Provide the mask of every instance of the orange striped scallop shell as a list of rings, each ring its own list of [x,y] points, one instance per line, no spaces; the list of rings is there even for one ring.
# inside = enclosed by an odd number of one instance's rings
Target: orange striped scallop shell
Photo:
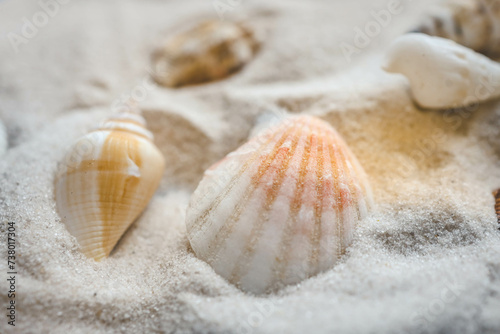
[[[357,222],[366,216],[371,205],[371,191],[364,171],[343,140],[329,124],[313,116],[301,116],[287,119],[282,123],[261,133],[208,170],[192,197],[187,212],[187,232],[190,243],[197,256],[211,265],[216,272],[244,290],[256,293],[270,291],[284,284],[293,284],[332,267],[350,245]]]

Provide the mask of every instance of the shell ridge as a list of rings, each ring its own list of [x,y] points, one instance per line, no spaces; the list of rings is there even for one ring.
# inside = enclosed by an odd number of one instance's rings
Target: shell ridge
[[[354,207],[356,211],[357,221],[358,221],[364,218],[364,216],[361,211],[361,205],[360,201],[365,199],[362,194],[359,179],[353,176],[353,168],[356,168],[351,164],[358,164],[357,160],[353,153],[349,150],[347,145],[343,144],[341,151],[342,160],[344,167],[345,173],[349,183],[349,187],[351,195],[351,201],[357,204]],[[346,248],[353,236],[352,234],[353,232],[354,226],[346,226],[345,222],[350,220],[343,219],[344,223],[342,225],[342,234],[345,238],[349,238],[349,240],[342,240],[342,244],[344,249],[341,251],[344,253]],[[346,228],[349,228],[349,234],[346,235]],[[353,207],[351,204],[346,207]],[[367,191],[365,188],[365,192]]]
[[[357,185],[356,179],[352,177],[351,169],[350,168],[347,159],[350,155],[349,155],[347,150],[345,150],[345,146],[340,146],[339,154],[341,158],[344,174],[345,180],[349,189],[352,194],[352,198],[349,200],[358,202],[359,188],[355,186]],[[344,197],[342,197],[342,210],[344,210],[346,206],[349,207],[349,205],[345,205]],[[358,215],[360,214],[359,207],[356,206],[356,209],[358,218],[362,218]],[[345,228],[344,223],[342,228]]]
[[[342,217],[340,208],[341,206],[341,198],[337,197],[335,202],[335,206],[332,208],[335,212],[336,217],[337,235],[337,244],[334,251],[336,251],[338,259],[342,254],[342,245],[341,241],[342,231]],[[332,167],[332,171],[336,172],[339,176],[340,172],[340,168],[338,165],[338,156],[336,152],[338,148],[330,144],[329,150],[330,156],[330,160]],[[335,194],[340,194],[340,186],[337,178],[334,183]]]
[[[323,186],[323,192],[322,211],[320,223],[321,223],[321,233],[319,243],[319,251],[318,272],[321,271],[328,270],[335,262],[331,260],[335,259],[336,254],[334,249],[335,245],[336,222],[338,213],[335,209],[336,203],[336,186],[335,182],[336,174],[332,168],[332,164],[330,160],[331,134],[323,139],[325,139],[326,144],[323,148],[324,163]]]
[[[311,240],[314,234],[315,214],[315,205],[317,198],[317,177],[316,173],[318,158],[317,154],[319,144],[318,133],[325,128],[324,124],[307,117],[304,121],[310,122],[309,153],[309,161],[304,166],[303,172],[304,176],[304,185],[301,191],[299,201],[300,205],[297,209],[297,220],[292,233],[290,245],[296,245],[288,249],[289,266],[285,268],[283,282],[287,284],[294,283],[307,277],[310,269],[310,260],[313,247]]]
[[[312,244],[311,252],[309,260],[310,266],[309,272],[312,273],[316,272],[318,268],[320,251],[321,227],[321,220],[323,200],[323,187],[324,187],[322,178],[325,173],[323,169],[324,167],[323,149],[324,143],[324,133],[318,134],[317,156],[318,161],[316,166],[317,188],[316,199],[314,207],[314,215],[315,219],[313,232],[311,235],[311,246]]]
[[[270,210],[278,194],[286,175],[290,163],[295,153],[299,138],[296,133],[300,133],[301,129],[295,127],[292,137],[292,145],[285,156],[285,160],[281,165],[277,176],[273,180],[273,186],[267,194],[264,209],[259,214],[256,224],[252,230],[249,240],[245,246],[243,253],[239,257],[237,264],[231,275],[231,281],[236,281],[245,274],[250,262],[249,260],[255,251],[255,246],[262,231],[263,225],[268,220],[264,218]]]
[[[353,205],[346,205],[346,201],[358,203],[361,196],[359,183],[357,178],[353,177],[352,171],[350,167],[349,168],[350,161],[357,162],[356,158],[354,156],[350,151],[345,143],[339,146],[340,161],[342,162],[345,179],[348,184],[350,197],[342,197],[342,213],[345,213],[345,207],[349,208]],[[344,255],[346,246],[349,242],[345,238],[352,238],[352,232],[353,226],[346,226],[345,222],[351,220],[342,218],[342,228],[340,236],[341,235],[346,237],[341,240],[341,247],[342,245],[341,253]],[[358,205],[355,205],[356,213],[358,220],[363,218],[360,209]],[[346,230],[349,229],[349,233],[350,234],[346,235]],[[355,167],[351,165],[353,168]]]
[[[288,251],[292,238],[292,233],[295,229],[298,222],[297,219],[297,215],[300,209],[300,201],[302,197],[305,176],[307,172],[306,169],[309,163],[310,156],[310,148],[312,144],[312,138],[310,134],[306,139],[304,153],[304,157],[301,162],[299,172],[299,176],[296,184],[296,188],[294,193],[294,197],[292,201],[290,219],[292,221],[287,221],[284,232],[282,235],[280,242],[280,247],[281,253],[278,258],[280,259],[276,268],[274,281],[278,280],[282,281],[284,280],[285,272],[289,262],[290,252]]]
[[[223,224],[221,226],[214,239],[211,243],[212,247],[211,246],[212,251],[208,253],[207,262],[212,263],[223,245],[223,241],[230,235],[239,216],[245,207],[246,204],[257,187],[255,181],[253,186],[245,192],[244,196],[240,200],[235,206],[235,209],[227,221]],[[261,164],[257,173],[258,177],[257,181],[262,178],[276,156],[280,147],[290,135],[291,129],[286,129],[282,136],[275,146],[272,152],[268,156],[263,164]]]
[[[309,136],[309,132],[303,131],[295,152],[291,160],[287,171],[274,203],[266,215],[267,223],[263,225],[261,233],[255,247],[254,253],[249,261],[249,267],[246,271],[246,274],[242,276],[240,281],[241,285],[250,285],[254,286],[253,291],[265,291],[276,286],[277,271],[279,262],[283,260],[281,239],[289,227],[297,218],[297,214],[292,212],[293,202],[299,176],[299,169],[306,153],[306,144]],[[268,240],[275,240],[269,244]]]

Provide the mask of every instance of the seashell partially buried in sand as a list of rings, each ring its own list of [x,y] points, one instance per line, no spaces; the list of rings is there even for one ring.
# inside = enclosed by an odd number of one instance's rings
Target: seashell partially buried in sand
[[[312,116],[291,117],[258,135],[208,170],[192,197],[187,212],[187,235],[193,250],[199,258],[209,263],[216,272],[245,291],[260,293],[273,290],[285,284],[293,284],[332,267],[338,260],[352,241],[354,229],[358,221],[366,216],[372,202],[370,188],[364,171],[343,140],[329,124]]]
[[[254,56],[258,50],[259,44],[254,34],[249,28],[237,23],[222,21],[207,21],[185,32],[172,37],[164,46],[153,54],[153,77],[159,84],[169,87],[178,87],[209,82],[222,79],[236,72],[245,66]]]
[[[123,112],[115,115],[103,123],[95,130],[77,140],[70,150],[61,164],[55,182],[55,198],[58,212],[70,233],[75,236],[85,255],[96,260],[107,257],[125,231],[131,225],[144,209],[158,186],[162,176],[165,164],[164,158],[152,141],[154,136],[145,127],[145,121],[139,112]]]
[[[464,107],[477,103],[500,97],[500,65],[481,54],[447,39],[416,33],[402,35],[391,44],[387,53],[384,69],[389,72],[402,74],[408,78],[413,99],[421,107],[433,109],[444,109]]]
[[[415,31],[452,40],[476,51],[492,57],[496,57],[500,56],[500,0],[466,0],[450,3],[434,14],[429,16]]]

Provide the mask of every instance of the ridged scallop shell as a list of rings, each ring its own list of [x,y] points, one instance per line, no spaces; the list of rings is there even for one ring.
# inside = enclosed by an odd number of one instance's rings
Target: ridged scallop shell
[[[500,189],[498,189],[492,193],[495,198],[495,209],[497,217],[498,224],[499,224],[498,228],[500,229]]]
[[[440,11],[430,16],[414,31],[450,39],[483,54],[494,57],[500,56],[500,1],[496,0],[468,0],[466,1],[460,1],[449,4]]]
[[[95,130],[78,139],[72,147],[61,164],[55,182],[55,193],[57,209],[61,218],[69,231],[77,240],[84,254],[97,260],[107,257],[120,238],[146,207],[158,186],[163,173],[165,162],[163,156],[153,142],[153,135],[145,127],[145,121],[139,113],[125,112],[115,115],[103,123]]]
[[[238,71],[252,59],[257,51],[259,46],[253,32],[242,24],[224,21],[206,21],[183,33],[174,36],[160,49],[153,54],[153,77],[159,84],[169,87],[177,87],[203,83],[222,79]]]
[[[371,193],[364,171],[343,140],[329,124],[312,116],[291,117],[258,135],[206,171],[203,179],[192,196],[187,212],[187,235],[193,250],[199,258],[209,263],[216,272],[245,291],[259,293],[273,290],[285,284],[293,284],[332,267],[338,260],[352,241],[354,228],[359,220],[366,216],[371,204]]]
[[[468,48],[458,44],[450,40],[418,33],[404,34],[396,39],[389,48],[384,69],[389,72],[402,74],[409,79],[413,99],[420,107],[435,109],[445,109],[462,107],[500,97],[500,64]]]
[[[6,151],[8,146],[7,133],[5,127],[1,121],[0,122],[0,156],[4,154]]]

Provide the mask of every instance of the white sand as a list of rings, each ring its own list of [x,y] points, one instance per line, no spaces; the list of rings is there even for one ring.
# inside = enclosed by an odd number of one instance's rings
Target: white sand
[[[112,102],[141,85],[147,77],[150,51],[171,31],[204,18],[217,16],[210,1],[70,1],[15,54],[6,34],[11,31],[21,32],[23,16],[31,18],[41,7],[35,2],[9,0],[0,2],[0,117],[9,132],[9,150],[0,160],[0,280],[0,333],[194,333],[498,333],[500,329],[500,237],[493,208],[492,190],[500,186],[500,105],[496,102],[487,103],[471,113],[418,111],[411,103],[404,78],[388,75],[379,69],[384,51],[392,39],[413,27],[432,1],[403,1],[404,13],[392,17],[391,23],[348,63],[340,51],[339,42],[353,43],[353,29],[373,20],[369,11],[387,8],[388,0],[331,1],[242,1],[227,18],[243,18],[269,32],[259,55],[243,72],[223,82],[178,90],[151,88],[141,106],[168,164],[163,183],[141,218],[129,229],[108,259],[99,263],[86,259],[54,210],[53,177],[69,144],[110,113]],[[187,202],[204,169],[244,142],[259,114],[279,109],[315,114],[330,122],[344,137],[370,176],[378,210],[362,223],[350,251],[336,268],[271,295],[257,297],[243,293],[228,283],[190,252],[185,233],[184,218]],[[6,324],[6,221],[16,222],[18,237],[17,327]]]

